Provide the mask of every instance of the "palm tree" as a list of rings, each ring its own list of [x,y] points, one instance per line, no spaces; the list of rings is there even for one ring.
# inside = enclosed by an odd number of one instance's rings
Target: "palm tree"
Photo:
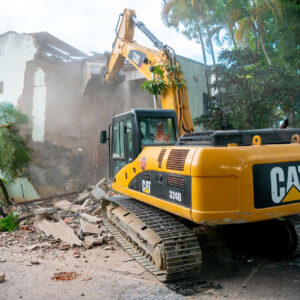
[[[203,25],[201,17],[199,11],[193,5],[195,3],[190,0],[185,1],[183,0],[163,0],[162,18],[168,27],[173,27],[180,32],[179,26],[183,25],[181,32],[184,35],[189,39],[194,39],[201,44],[203,59],[206,80],[207,86],[208,94],[210,94],[209,81],[207,69],[207,62],[205,46],[205,40],[208,34]]]
[[[227,33],[226,35],[223,39],[233,44],[233,45],[236,50],[237,46],[236,41],[234,35],[234,30],[233,32],[234,24],[233,25],[232,22],[230,15],[227,13],[226,6],[227,1],[225,0],[217,0],[210,2],[212,5],[211,10],[212,8],[212,11],[209,16],[209,23],[212,27],[212,34],[215,38],[216,41],[221,47],[223,43],[220,38],[220,34],[224,32],[224,29]]]
[[[26,116],[17,110],[15,108],[12,104],[4,102],[0,103],[0,172],[0,187],[4,196],[5,200],[8,201],[8,194],[4,184],[4,181],[8,183],[13,181],[19,174],[30,158],[30,152],[24,140],[19,133],[19,127],[24,124],[26,124],[28,120]]]
[[[271,14],[275,21],[281,16],[281,3],[277,0],[229,0],[226,4],[226,10],[231,19],[233,25],[237,24],[236,37],[237,40],[242,43],[244,41],[246,47],[248,42],[247,39],[248,33],[252,31],[256,44],[257,51],[259,46],[260,45],[264,54],[269,65],[273,65],[265,43],[265,37],[267,34],[265,19]]]
[[[210,13],[213,12],[213,8],[215,4],[216,1],[195,0],[191,0],[191,2],[195,10],[195,15],[199,14],[199,15],[201,19],[201,25],[202,23],[205,30],[207,39],[209,45],[210,53],[212,57],[213,63],[214,69],[216,65],[215,53],[214,55],[214,49],[212,41],[212,37],[213,35],[209,27],[210,27],[209,20]]]

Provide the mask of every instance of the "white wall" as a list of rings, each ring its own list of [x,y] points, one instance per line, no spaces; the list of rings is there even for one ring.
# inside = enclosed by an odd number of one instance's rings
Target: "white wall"
[[[45,118],[46,108],[46,95],[47,89],[45,83],[45,75],[44,71],[40,68],[35,71],[34,78],[33,100],[32,115],[32,120],[33,124],[32,131],[32,141],[44,142],[45,124],[46,116]]]
[[[5,101],[9,102],[16,105],[19,98],[22,94],[24,85],[24,79],[26,64],[29,61],[33,59],[35,54],[37,50],[32,37],[33,36],[11,32],[0,36],[0,79],[3,83],[3,93],[0,93],[0,102]]]

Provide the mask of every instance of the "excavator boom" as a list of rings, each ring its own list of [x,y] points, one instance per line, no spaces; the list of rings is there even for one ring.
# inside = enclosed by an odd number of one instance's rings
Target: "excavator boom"
[[[168,84],[168,88],[159,96],[162,109],[173,109],[176,113],[180,136],[186,133],[193,132],[194,130],[189,104],[187,87],[184,85],[179,88],[173,84],[168,83],[168,73],[166,69],[167,66],[176,64],[176,58],[173,49],[159,41],[147,28],[143,23],[137,20],[134,10],[125,9],[120,16],[116,31],[117,32],[112,51],[108,64],[106,74],[106,81],[108,84],[113,82],[120,71],[126,59],[138,70],[144,75],[146,79],[151,80],[155,77],[152,71],[152,67],[160,65],[164,67],[164,73],[163,80]],[[141,30],[153,43],[158,50],[148,48],[133,42],[134,31],[135,27]]]

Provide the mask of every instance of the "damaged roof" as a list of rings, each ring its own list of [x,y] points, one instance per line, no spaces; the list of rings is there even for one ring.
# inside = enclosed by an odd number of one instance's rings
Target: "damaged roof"
[[[44,54],[48,56],[53,56],[58,57],[63,59],[67,59],[82,58],[87,57],[87,54],[75,48],[47,32],[38,32],[36,33],[30,33],[31,36],[33,36],[40,50],[40,53]]]
[[[36,46],[39,50],[39,54],[43,56],[54,57],[66,61],[85,58],[85,60],[88,56],[87,54],[79,50],[47,32],[25,33],[18,33],[14,31],[7,31],[7,32],[0,34],[0,38],[7,36],[11,34],[19,35],[31,36]]]

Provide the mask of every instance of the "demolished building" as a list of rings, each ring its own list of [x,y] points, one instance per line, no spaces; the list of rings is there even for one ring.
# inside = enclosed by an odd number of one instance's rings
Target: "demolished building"
[[[47,196],[55,191],[59,192],[77,190],[84,186],[97,182],[99,178],[108,176],[108,152],[104,145],[99,145],[99,132],[108,127],[114,115],[135,108],[153,108],[153,97],[142,92],[141,85],[146,79],[131,64],[125,63],[120,81],[110,87],[104,84],[103,68],[105,64],[105,55],[98,54],[88,55],[46,32],[23,34],[10,31],[0,35],[0,101],[6,101],[15,105],[24,113],[29,116],[30,121],[28,125],[23,128],[23,133],[27,141],[33,150],[32,159],[25,175],[31,178],[40,195]],[[203,113],[206,84],[203,82],[202,65],[194,61],[179,57],[192,97],[190,100],[194,117]]]

